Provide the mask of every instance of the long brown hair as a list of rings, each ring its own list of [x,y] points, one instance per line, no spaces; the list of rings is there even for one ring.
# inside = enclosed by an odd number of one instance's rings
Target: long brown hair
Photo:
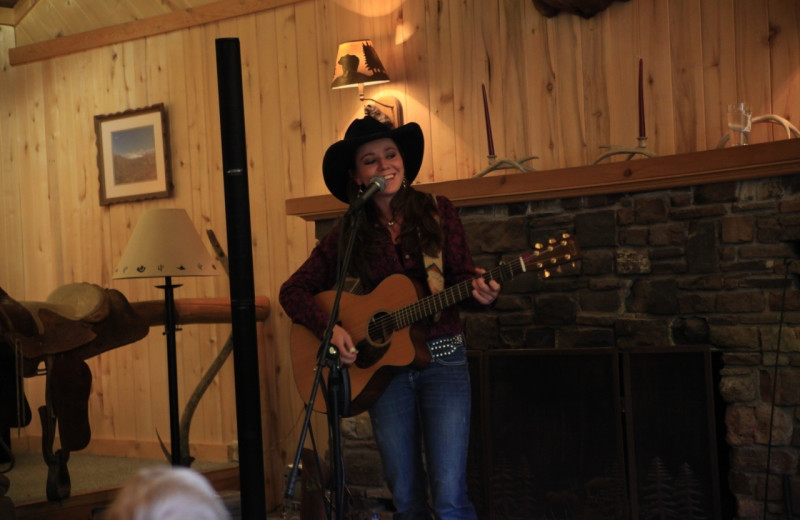
[[[391,202],[393,213],[396,217],[401,217],[403,228],[399,236],[400,245],[406,252],[436,256],[441,251],[443,244],[443,233],[437,217],[437,207],[431,195],[416,190],[409,186],[405,186],[396,193]],[[373,287],[381,280],[371,280],[369,276],[370,270],[369,266],[383,254],[379,244],[379,234],[384,231],[374,224],[380,220],[373,204],[367,204],[364,209],[365,213],[359,223],[350,270],[352,275],[360,278],[369,287]],[[350,231],[344,231],[348,236]]]

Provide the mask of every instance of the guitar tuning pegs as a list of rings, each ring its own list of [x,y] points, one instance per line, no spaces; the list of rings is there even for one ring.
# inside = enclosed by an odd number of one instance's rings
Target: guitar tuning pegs
[[[543,246],[541,243],[536,243],[534,246],[535,249],[540,250],[544,247]]]
[[[549,270],[544,270],[543,272],[543,276],[544,278],[548,278],[552,275],[551,274]]]
[[[552,238],[550,238],[549,240],[548,238],[548,242],[551,246],[552,245],[556,244],[556,240]]]
[[[569,238],[570,236],[570,234],[568,233],[562,233],[562,239],[566,239],[565,240]]]
[[[573,261],[574,262],[570,262],[572,263],[570,264],[573,269],[577,269],[577,262]]]

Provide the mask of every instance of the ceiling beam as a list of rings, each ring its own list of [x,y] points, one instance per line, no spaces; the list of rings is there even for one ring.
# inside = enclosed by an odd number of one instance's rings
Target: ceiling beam
[[[183,10],[76,34],[59,37],[55,39],[16,47],[9,50],[9,60],[11,65],[19,65],[43,60],[105,46],[116,44],[236,17],[295,3],[302,0],[221,0],[216,2]]]

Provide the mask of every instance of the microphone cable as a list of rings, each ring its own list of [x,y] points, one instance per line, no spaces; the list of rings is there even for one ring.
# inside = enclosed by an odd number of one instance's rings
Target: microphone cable
[[[774,420],[776,404],[776,398],[779,364],[779,360],[781,349],[783,327],[785,319],[785,311],[786,301],[789,283],[789,271],[790,259],[784,259],[785,271],[784,284],[782,293],[780,314],[776,349],[773,370],[773,378],[772,382],[770,414],[769,419],[766,470],[762,518],[767,518],[769,491],[771,456],[773,444],[772,440]],[[784,503],[789,508],[784,512],[786,519],[791,520],[792,516],[791,511],[791,501],[784,495]],[[789,486],[784,485],[784,493],[788,488],[790,493]],[[782,477],[786,480],[786,474]]]

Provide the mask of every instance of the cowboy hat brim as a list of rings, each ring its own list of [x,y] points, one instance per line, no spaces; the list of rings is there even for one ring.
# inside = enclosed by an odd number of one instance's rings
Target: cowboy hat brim
[[[349,173],[354,166],[354,156],[356,151],[361,145],[377,139],[388,138],[392,139],[397,145],[403,158],[405,174],[408,184],[412,183],[416,177],[421,166],[424,149],[424,137],[418,123],[409,123],[394,129],[390,129],[372,117],[367,116],[362,119],[356,119],[348,128],[345,134],[345,138],[331,145],[325,153],[322,166],[324,181],[330,193],[340,200],[348,204],[351,202],[348,186],[353,184]]]

